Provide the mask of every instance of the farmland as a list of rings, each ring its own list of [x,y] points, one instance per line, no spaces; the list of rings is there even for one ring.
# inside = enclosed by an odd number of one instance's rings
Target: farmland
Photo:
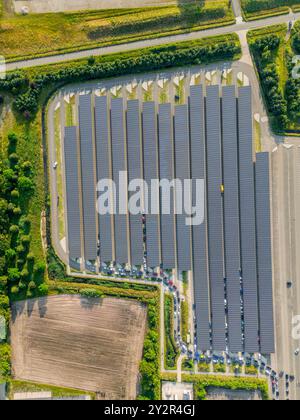
[[[212,1],[186,3],[177,5],[132,9],[89,11],[69,13],[57,13],[25,16],[4,14],[0,22],[0,35],[1,53],[8,60],[17,60],[24,58],[49,55],[94,47],[128,42],[148,38],[156,38],[164,35],[190,31],[198,29],[203,29],[209,26],[220,26],[233,23],[234,19],[232,10],[227,0]]]
[[[80,389],[97,393],[98,398],[127,399],[132,399],[136,398],[139,366],[142,355],[146,323],[146,310],[144,305],[131,301],[108,298],[102,299],[88,299],[83,297],[62,295],[39,299],[19,302],[14,304],[12,310],[11,334],[13,375],[15,379],[49,384],[54,386]]]

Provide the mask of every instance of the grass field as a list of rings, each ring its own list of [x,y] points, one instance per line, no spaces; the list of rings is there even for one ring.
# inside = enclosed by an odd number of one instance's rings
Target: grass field
[[[49,385],[41,384],[33,382],[11,380],[9,384],[9,399],[12,400],[14,399],[14,394],[19,393],[24,393],[47,392],[51,392],[53,398],[67,398],[79,396],[83,395],[87,395],[91,397],[91,399],[95,399],[95,394],[89,392],[60,387],[57,387]]]
[[[45,298],[14,303],[12,310],[11,335],[13,375],[15,379],[35,382],[57,386],[94,392],[99,393],[98,398],[109,399],[136,399],[139,367],[142,356],[144,338],[146,327],[146,309],[143,304],[132,301],[108,298],[102,299],[88,299],[77,296],[53,296]]]
[[[228,0],[219,0],[212,2],[208,0],[203,3],[189,3],[184,5],[157,7],[137,9],[127,9],[83,12],[77,13],[65,13],[19,16],[8,16],[4,14],[0,21],[0,37],[1,53],[8,60],[16,60],[29,57],[48,55],[89,48],[93,46],[100,46],[133,41],[139,39],[151,38],[169,34],[200,29],[209,26],[228,24],[234,21],[233,13]]]
[[[289,13],[289,9],[291,8],[295,11],[299,10],[300,5],[300,1],[294,0],[241,0],[241,2],[244,18],[247,20],[251,20],[262,19],[271,16],[285,14]]]

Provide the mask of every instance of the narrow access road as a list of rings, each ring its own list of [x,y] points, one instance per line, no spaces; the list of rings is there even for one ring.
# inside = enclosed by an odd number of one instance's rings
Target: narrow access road
[[[161,38],[149,39],[129,43],[90,49],[63,54],[54,55],[50,56],[7,63],[7,71],[38,66],[47,65],[85,58],[92,56],[99,56],[107,54],[118,53],[144,48],[157,46],[162,44],[194,40],[209,36],[214,36],[227,34],[242,31],[261,28],[270,25],[274,25],[283,23],[287,23],[292,20],[300,19],[300,13],[294,13],[296,14],[291,14],[276,16],[264,19],[247,22],[237,23],[233,25],[205,30],[181,34],[162,37]]]

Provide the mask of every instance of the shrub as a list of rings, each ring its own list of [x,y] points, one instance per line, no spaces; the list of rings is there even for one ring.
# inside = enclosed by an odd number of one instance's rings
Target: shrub
[[[98,290],[94,289],[90,289],[86,288],[88,289],[81,289],[80,292],[81,295],[88,298],[99,298],[103,297],[103,293],[102,293]]]
[[[49,291],[49,289],[48,285],[44,284],[42,284],[38,286],[38,291],[41,296],[44,296],[48,295]]]
[[[11,235],[17,235],[19,233],[19,229],[18,225],[11,225],[9,231]]]
[[[27,269],[25,268],[24,268],[21,273],[21,276],[22,280],[27,281],[29,278],[29,273]]]
[[[19,293],[19,287],[18,286],[14,286],[12,287],[11,288],[11,294],[16,295]]]
[[[15,201],[17,201],[18,200],[20,195],[18,189],[17,191],[16,189],[12,191],[11,194],[11,198]]]
[[[22,291],[27,289],[27,284],[26,283],[22,281],[22,282],[19,283],[19,290]]]
[[[34,185],[31,179],[29,178],[24,176],[20,176],[18,182],[18,186],[20,190],[20,191],[25,192],[30,192],[34,189]]]
[[[22,212],[21,208],[19,207],[14,207],[13,211],[13,215],[16,217],[17,217],[21,216]]]
[[[8,269],[8,278],[9,282],[19,282],[21,275],[20,277],[20,273],[18,269],[16,268],[12,268]]]
[[[28,285],[29,290],[35,290],[36,289],[36,285],[34,281],[30,281]]]
[[[37,263],[35,267],[34,272],[39,275],[44,275],[45,271],[46,271],[46,267],[45,263],[41,262],[40,262],[38,263]]]
[[[9,155],[9,159],[10,163],[13,167],[16,166],[19,161],[19,158],[17,154],[15,153],[13,153]]]

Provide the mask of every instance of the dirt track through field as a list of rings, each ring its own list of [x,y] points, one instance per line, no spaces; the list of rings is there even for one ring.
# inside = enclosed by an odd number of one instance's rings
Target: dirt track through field
[[[75,388],[99,393],[99,398],[112,399],[135,399],[137,392],[139,363],[142,356],[143,344],[146,326],[146,307],[140,303],[124,300],[107,298],[102,300],[83,298],[79,296],[53,296],[50,297],[15,303],[12,310],[11,335],[13,374],[16,379],[32,381],[64,387]]]

